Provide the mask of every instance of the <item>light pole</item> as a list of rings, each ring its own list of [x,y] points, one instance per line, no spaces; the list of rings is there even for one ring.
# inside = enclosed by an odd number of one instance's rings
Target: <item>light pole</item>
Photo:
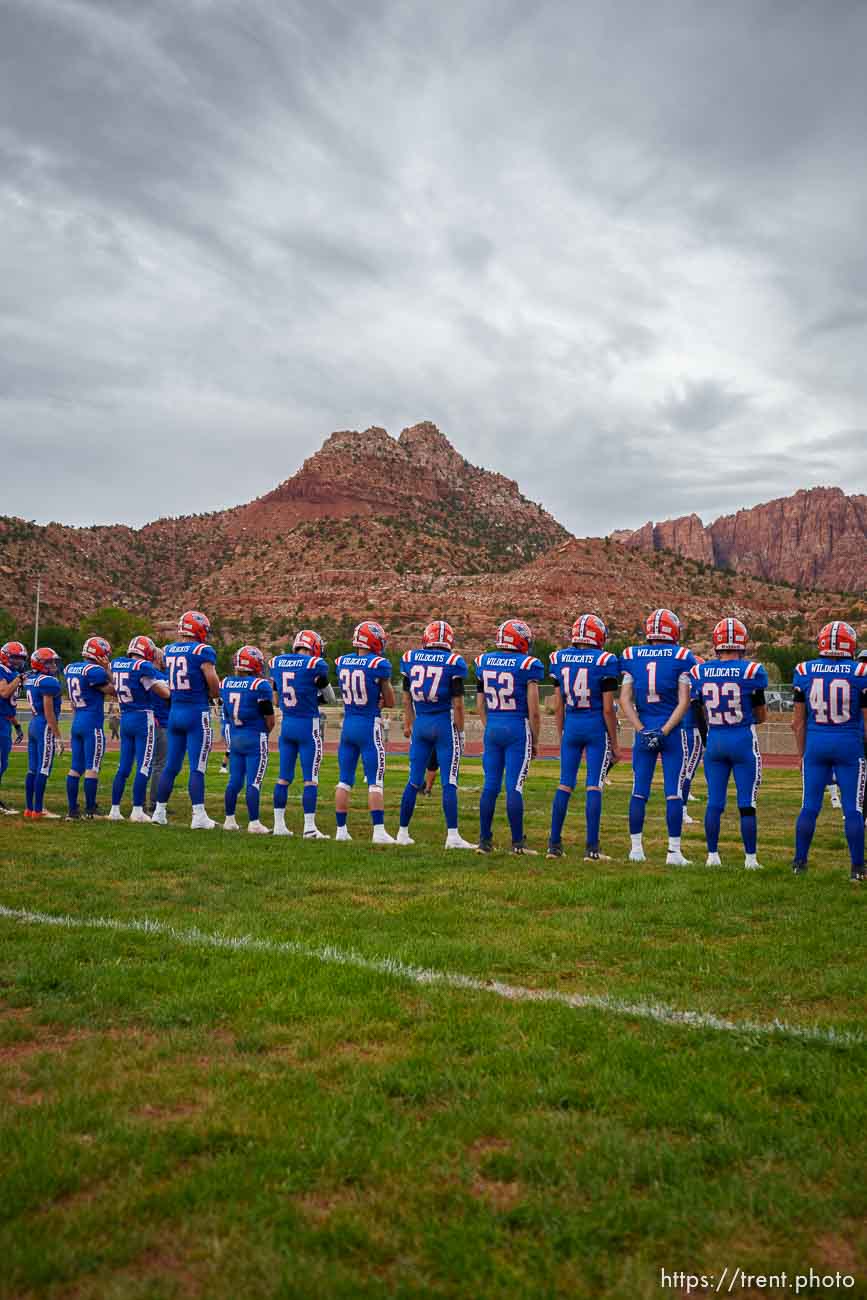
[[[37,578],[35,612],[34,635],[34,651],[38,648],[39,644],[40,599],[41,595],[41,578]]]

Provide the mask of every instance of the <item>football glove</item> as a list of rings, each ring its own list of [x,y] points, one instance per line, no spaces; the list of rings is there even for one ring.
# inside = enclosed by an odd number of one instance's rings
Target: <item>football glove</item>
[[[15,732],[15,743],[19,744],[23,743],[24,737],[24,732],[19,723],[15,722],[13,724]]]
[[[664,739],[664,735],[661,729],[650,729],[646,728],[638,734],[640,743],[645,750],[654,753],[659,751],[662,745]]]

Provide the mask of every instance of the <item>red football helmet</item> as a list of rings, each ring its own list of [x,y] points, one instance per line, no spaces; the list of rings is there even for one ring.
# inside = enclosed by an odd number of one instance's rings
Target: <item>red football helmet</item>
[[[191,610],[184,613],[181,617],[178,624],[178,630],[181,637],[203,643],[207,641],[211,626],[208,618],[203,612]]]
[[[501,624],[497,629],[496,638],[496,648],[516,650],[526,654],[531,650],[533,642],[533,634],[528,624],[520,620],[510,619]]]
[[[608,636],[607,628],[602,619],[593,614],[582,614],[573,624],[571,632],[571,640],[573,645],[589,646],[602,649]]]
[[[60,671],[61,665],[60,657],[52,647],[40,647],[35,650],[30,659],[31,668],[35,671],[45,673],[49,675],[55,675]]]
[[[293,651],[302,650],[313,656],[318,657],[323,655],[325,648],[325,642],[315,630],[305,629],[298,632],[293,643]]]
[[[355,627],[352,638],[352,644],[356,649],[380,654],[384,651],[387,643],[387,636],[381,625],[373,621],[363,621]]]
[[[82,648],[82,658],[93,661],[106,667],[111,658],[112,650],[110,643],[103,637],[96,635],[87,638]]]
[[[647,617],[645,626],[646,632],[646,638],[648,642],[662,642],[674,644],[679,642],[681,634],[681,624],[679,618],[669,609],[661,608],[654,611]]]
[[[249,673],[259,676],[263,675],[265,670],[265,658],[263,652],[257,647],[249,645],[244,645],[236,652],[233,658],[233,666],[235,671],[241,673]]]
[[[0,648],[0,662],[12,670],[19,673],[26,670],[28,662],[26,647],[22,643],[15,641],[9,641]]]
[[[857,646],[857,634],[851,625],[843,621],[833,621],[822,628],[818,637],[818,646],[820,654],[824,656],[841,657],[849,658],[854,657]]]
[[[138,635],[131,640],[128,646],[128,655],[146,660],[150,662],[154,662],[156,658],[157,648],[154,642],[150,637],[143,635]]]
[[[438,648],[450,651],[454,648],[455,634],[453,628],[445,621],[440,620],[431,622],[425,627],[422,638],[423,646],[430,648]]]
[[[714,646],[717,651],[737,651],[745,649],[749,638],[747,629],[744,623],[735,617],[728,617],[719,621],[713,629],[712,637]]]

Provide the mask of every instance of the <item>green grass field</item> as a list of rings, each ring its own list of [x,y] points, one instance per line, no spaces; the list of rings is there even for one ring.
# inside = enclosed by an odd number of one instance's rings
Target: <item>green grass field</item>
[[[797,771],[769,770],[760,803],[760,873],[743,871],[736,815],[726,814],[722,869],[706,870],[699,825],[685,835],[695,866],[665,869],[661,795],[650,805],[647,866],[626,865],[628,769],[617,767],[602,830],[611,864],[583,865],[583,808],[573,800],[563,861],[443,852],[439,799],[418,802],[415,849],[372,849],[359,791],[350,820],[352,846],[188,832],[186,793],[176,791],[170,828],[0,820],[0,1119],[0,1296],[90,1300],[133,1297],[490,1296],[648,1297],[686,1293],[661,1284],[661,1272],[789,1274],[788,1290],[737,1284],[729,1295],[791,1294],[794,1274],[850,1274],[852,1287],[800,1286],[800,1295],[867,1294],[867,891],[851,886],[839,814],[824,812],[808,876],[793,879],[788,864],[801,783]],[[529,840],[542,850],[557,766],[537,762],[527,789]],[[494,983],[599,999],[595,1006],[506,998]],[[461,829],[474,835],[480,764],[465,763]],[[386,823],[393,831],[407,761],[389,760]],[[323,764],[321,826],[332,830],[333,758]],[[725,1019],[730,1027],[672,1023],[661,1007]],[[3,794],[20,805],[24,762],[16,753]],[[59,761],[48,804],[61,812],[67,759]],[[159,923],[136,929],[85,925],[92,918]],[[212,758],[209,809],[218,813],[222,784]],[[419,971],[469,976],[486,987],[447,983]],[[300,798],[290,799],[290,820],[300,827]],[[262,941],[219,946],[215,935]],[[103,769],[103,803],[115,759]]]

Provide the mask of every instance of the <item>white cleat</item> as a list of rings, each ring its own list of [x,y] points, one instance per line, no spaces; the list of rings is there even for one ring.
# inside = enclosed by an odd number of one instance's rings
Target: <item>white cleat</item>
[[[691,861],[685,858],[681,852],[677,851],[668,851],[666,859],[666,866],[687,866],[691,865]]]
[[[454,849],[475,850],[477,845],[462,838],[459,833],[455,832],[447,835],[444,848],[447,850]]]
[[[239,823],[234,815],[227,815],[224,821],[222,828],[226,831],[239,831],[240,829]]]
[[[696,819],[692,818],[684,807],[682,822],[683,826],[690,826],[696,824]]]
[[[832,808],[838,810],[842,810],[842,804],[840,795],[831,793],[830,802]]]
[[[43,808],[42,815],[42,819],[53,820],[60,820],[60,814],[44,809]]]
[[[643,848],[632,848],[628,857],[628,862],[638,863],[642,863],[646,861],[646,856]]]
[[[330,840],[330,836],[320,831],[318,827],[314,827],[303,832],[303,840]]]
[[[371,838],[371,843],[379,845],[388,845],[392,846],[399,842],[386,831],[384,826],[378,825],[373,828],[373,832]]]
[[[143,808],[133,808],[129,818],[131,823],[150,823],[151,819],[149,815],[145,812]],[[119,820],[112,817],[110,812],[108,820]]]
[[[216,828],[217,823],[205,813],[197,813],[193,815],[190,826],[191,830],[210,830]]]
[[[706,867],[718,867],[722,865],[720,856],[718,852],[708,852],[706,860]]]
[[[249,822],[247,830],[249,834],[267,835],[271,833],[270,829],[259,820]]]
[[[346,826],[336,828],[335,839],[336,842],[351,842],[352,838]]]
[[[157,806],[151,817],[151,825],[163,826],[167,826],[167,818],[165,810]]]
[[[0,814],[12,816],[18,815],[19,810],[4,804],[0,804]]]
[[[754,871],[763,869],[762,864],[759,863],[755,855],[747,855],[745,858],[744,866],[746,870]]]
[[[398,845],[407,846],[411,846],[415,844],[415,841],[410,837],[408,828],[404,827],[400,827],[395,842]]]
[[[112,805],[110,809],[107,819],[112,822],[120,822],[125,820],[119,806]],[[129,820],[139,820],[138,818],[134,818],[134,813]]]
[[[275,825],[273,832],[274,836],[289,837],[293,837],[293,832],[284,824],[279,826]]]

